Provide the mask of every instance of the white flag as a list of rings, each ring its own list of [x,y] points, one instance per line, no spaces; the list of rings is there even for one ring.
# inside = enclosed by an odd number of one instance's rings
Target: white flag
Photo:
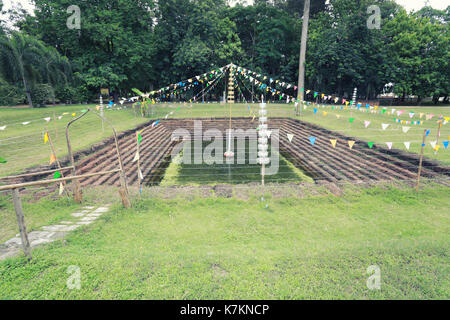
[[[287,134],[288,139],[291,143],[294,136],[293,134]]]
[[[381,125],[383,130],[386,130],[389,125],[389,124],[382,123]]]
[[[267,137],[270,138],[270,136],[272,132],[273,131],[266,131],[267,133]]]
[[[387,145],[389,150],[391,150],[393,143],[391,142],[386,142]]]
[[[48,122],[52,119],[49,117],[48,117],[43,119],[47,122]]]
[[[135,162],[139,160],[140,159],[139,152],[136,152],[135,156],[133,160],[133,162]]]
[[[367,120],[364,121],[365,128],[367,128],[370,124],[371,122]]]
[[[141,170],[139,170],[139,177],[142,181],[144,178]]]
[[[402,125],[402,129],[403,133],[407,133],[411,127],[403,126]]]
[[[0,128],[1,132],[2,131],[6,129],[6,125],[1,127]]]
[[[22,122],[23,125],[26,125],[30,123],[31,122]]]
[[[61,181],[59,188],[59,195],[63,195],[62,194],[64,191],[64,187],[62,182]]]
[[[404,142],[404,144],[407,150],[411,149],[410,148],[410,142]]]
[[[433,149],[435,149],[437,141],[430,141],[430,145],[431,145]]]

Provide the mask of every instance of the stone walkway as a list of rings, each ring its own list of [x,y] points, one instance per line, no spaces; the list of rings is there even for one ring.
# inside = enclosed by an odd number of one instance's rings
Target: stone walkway
[[[43,244],[50,243],[58,239],[62,239],[70,232],[84,225],[88,225],[92,223],[101,216],[101,215],[109,210],[109,205],[108,205],[95,209],[95,207],[89,206],[84,207],[82,211],[73,213],[71,215],[74,221],[62,221],[58,224],[40,227],[42,231],[33,231],[28,234],[28,238],[32,249],[33,248]],[[19,234],[18,234],[13,238],[0,245],[0,261],[23,253],[22,242]]]

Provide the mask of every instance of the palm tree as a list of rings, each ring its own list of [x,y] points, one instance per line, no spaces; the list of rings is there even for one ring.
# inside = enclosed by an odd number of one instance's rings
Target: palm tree
[[[18,32],[12,32],[10,36],[4,36],[0,37],[0,69],[3,73],[4,77],[14,83],[22,82],[30,107],[33,107],[31,95],[30,85],[42,77],[41,76],[38,69],[42,69],[43,57],[46,49],[42,42],[30,36],[22,34]]]
[[[57,50],[53,47],[45,48],[44,52],[42,68],[43,68],[42,72],[45,76],[46,81],[53,89],[55,92],[55,88],[63,84],[68,84],[72,77],[72,72],[71,65],[69,61],[66,56],[61,56]],[[53,104],[55,104],[55,96],[53,93]]]

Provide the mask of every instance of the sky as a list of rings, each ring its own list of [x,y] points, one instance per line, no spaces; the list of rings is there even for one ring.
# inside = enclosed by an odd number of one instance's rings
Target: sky
[[[407,11],[418,10],[424,6],[425,2],[428,2],[433,8],[442,10],[443,9],[450,5],[450,0],[427,0],[429,1],[423,0],[394,0],[399,4],[403,6]],[[30,0],[0,0],[4,4],[3,9],[8,9],[12,7],[12,3],[19,3],[26,9],[31,12],[33,8],[33,6]],[[244,0],[249,4],[253,3],[253,0]],[[235,2],[239,0],[229,0],[232,2]]]

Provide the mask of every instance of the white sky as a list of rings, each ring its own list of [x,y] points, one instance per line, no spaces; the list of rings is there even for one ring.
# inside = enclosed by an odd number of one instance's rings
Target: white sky
[[[427,0],[429,1],[423,0],[394,0],[399,4],[403,6],[407,11],[415,10],[416,11],[423,7],[426,2],[434,8],[441,10],[447,8],[450,4],[450,0]],[[0,0],[0,2],[2,1],[4,5],[2,9],[6,10],[12,7],[12,3],[20,3],[22,6],[24,8],[31,12],[33,8],[30,0]],[[253,0],[242,0],[249,4],[253,3]],[[231,3],[234,3],[239,0],[230,0]],[[1,19],[3,17],[0,15]]]

